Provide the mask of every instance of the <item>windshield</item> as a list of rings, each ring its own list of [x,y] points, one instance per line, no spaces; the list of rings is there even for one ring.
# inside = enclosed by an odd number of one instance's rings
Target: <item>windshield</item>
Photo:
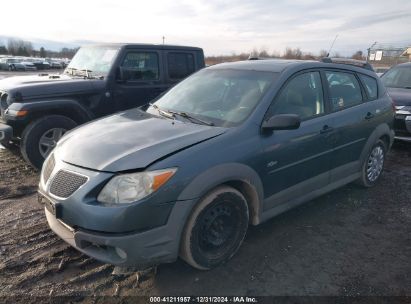
[[[382,81],[386,87],[403,88],[411,89],[411,67],[409,66],[407,67],[395,67],[386,72],[382,77]]]
[[[66,68],[65,73],[74,74],[72,75],[85,74],[81,72],[86,70],[94,76],[105,76],[107,75],[116,56],[120,47],[100,46],[94,46],[92,47],[83,47],[78,50],[76,54],[71,61],[68,67]]]
[[[191,76],[174,87],[170,91],[155,102],[155,107],[152,106],[148,108],[147,112],[158,115],[158,109],[171,112],[187,114],[192,117],[206,121],[216,126],[226,127],[230,127],[238,125],[246,119],[252,112],[270,85],[277,77],[277,73],[255,71],[210,69],[205,69]]]

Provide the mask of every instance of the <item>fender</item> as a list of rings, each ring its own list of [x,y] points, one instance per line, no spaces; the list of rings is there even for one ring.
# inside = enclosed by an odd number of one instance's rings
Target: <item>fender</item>
[[[73,99],[55,99],[51,100],[48,100],[32,102],[20,103],[14,103],[10,105],[9,109],[17,111],[24,110],[28,111],[28,116],[24,119],[31,119],[37,116],[43,116],[47,114],[64,114],[68,116],[74,120],[79,123],[83,123],[91,120],[95,117],[91,112],[75,100]]]
[[[183,190],[177,200],[185,200],[196,199],[196,202],[207,193],[219,185],[232,182],[241,182],[248,186],[244,189],[247,193],[248,201],[250,207],[251,221],[252,225],[257,225],[259,223],[260,215],[262,211],[262,204],[264,196],[262,183],[260,178],[256,172],[251,167],[238,163],[229,163],[215,166],[202,173],[193,179],[189,185]],[[190,208],[190,212],[195,205],[194,203]]]
[[[389,144],[387,148],[389,150],[391,147],[393,143],[394,139],[394,131],[390,128],[388,124],[384,123],[384,124],[379,125],[372,133],[365,144],[360,156],[359,160],[360,168],[357,170],[361,171],[362,164],[364,163],[365,159],[368,155],[371,150],[372,147],[378,139],[384,136],[390,137],[389,138]]]

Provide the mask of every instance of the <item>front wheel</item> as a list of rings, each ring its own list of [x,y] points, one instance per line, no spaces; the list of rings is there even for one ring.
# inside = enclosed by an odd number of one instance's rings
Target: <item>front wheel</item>
[[[195,208],[186,224],[182,237],[180,249],[180,257],[192,266],[198,269],[205,270],[210,269],[228,261],[236,252],[239,248],[246,234],[249,219],[248,206],[246,200],[242,194],[234,188],[226,186],[220,186],[203,198]]]
[[[23,157],[28,163],[37,169],[40,169],[44,160],[47,156],[54,148],[59,139],[64,135],[64,133],[78,125],[72,120],[66,116],[56,115],[49,115],[34,121],[23,131],[20,149]]]
[[[373,146],[370,151],[363,164],[360,179],[358,180],[359,184],[365,187],[371,187],[375,185],[380,178],[382,173],[385,161],[386,153],[387,149],[385,144],[382,140],[378,140]]]

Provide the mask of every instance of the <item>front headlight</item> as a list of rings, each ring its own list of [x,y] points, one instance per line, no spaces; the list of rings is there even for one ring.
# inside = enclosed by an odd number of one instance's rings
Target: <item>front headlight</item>
[[[125,174],[114,176],[104,187],[99,194],[97,198],[99,202],[111,204],[116,204],[131,203],[139,200],[145,197],[159,189],[163,185],[174,175],[177,170],[175,167],[168,169],[144,172]]]

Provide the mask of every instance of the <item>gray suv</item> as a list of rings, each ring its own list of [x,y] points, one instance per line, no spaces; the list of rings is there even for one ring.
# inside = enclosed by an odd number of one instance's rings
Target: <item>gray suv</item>
[[[325,62],[259,60],[221,64],[204,69],[187,78],[147,107],[129,110],[86,124],[66,134],[60,141],[43,166],[39,188],[39,200],[45,204],[45,213],[51,229],[63,239],[81,252],[107,263],[143,268],[160,263],[173,262],[179,257],[198,269],[209,269],[229,260],[239,248],[245,236],[249,224],[257,225],[289,209],[348,183],[356,181],[367,188],[375,185],[381,175],[386,154],[392,144],[394,111],[392,102],[377,75],[365,65],[354,62],[337,62],[329,59]]]

